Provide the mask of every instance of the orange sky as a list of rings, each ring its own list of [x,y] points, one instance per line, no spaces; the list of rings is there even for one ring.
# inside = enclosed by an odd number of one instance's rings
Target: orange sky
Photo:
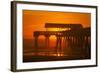
[[[82,13],[68,12],[56,12],[46,11],[42,11],[28,10],[23,10],[23,35],[24,39],[33,39],[33,32],[36,31],[45,31],[45,26],[44,28],[46,22],[47,23],[60,23],[64,24],[71,23],[82,24],[84,28],[85,27],[90,27],[91,18],[91,14],[89,13]]]

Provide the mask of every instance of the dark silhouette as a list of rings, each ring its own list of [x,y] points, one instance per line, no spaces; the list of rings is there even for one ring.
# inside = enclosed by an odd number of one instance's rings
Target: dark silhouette
[[[57,31],[47,31],[49,30],[43,31],[37,31],[33,32],[34,36],[33,34],[34,40],[34,52],[33,50],[34,55],[31,57],[29,56],[23,59],[24,62],[39,61],[50,61],[65,60],[69,60],[84,59],[90,59],[91,57],[91,51],[90,53],[91,47],[90,48],[91,44],[91,29],[90,27],[86,28],[82,28],[84,27],[80,24],[67,24],[51,23],[46,23],[45,26],[46,29],[51,28],[56,28],[59,30]],[[45,48],[41,50],[44,50],[42,51],[44,52],[40,51],[40,49],[38,45],[39,44],[38,42],[38,38],[40,35],[44,35],[45,37]],[[56,36],[56,45],[54,50],[51,50],[50,47],[49,42],[50,44],[50,39],[49,41],[50,36],[51,36],[54,35]],[[62,30],[63,27],[66,30]]]

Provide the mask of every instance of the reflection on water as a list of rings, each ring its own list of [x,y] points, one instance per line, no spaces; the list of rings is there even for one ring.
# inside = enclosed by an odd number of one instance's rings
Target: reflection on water
[[[27,62],[40,61],[54,61],[58,60],[56,61],[61,60],[69,60],[84,59],[90,59],[91,57],[91,46],[90,48],[91,44],[91,40],[89,36],[88,38],[85,37],[83,41],[83,38],[78,38],[78,41],[76,41],[73,37],[67,38],[65,41],[64,37],[62,41],[59,42],[63,42],[57,45],[58,46],[54,45],[50,47],[50,45],[47,49],[47,46],[45,49],[45,42],[41,42],[43,41],[41,39],[39,43],[42,43],[38,45],[38,48],[33,47],[35,46],[34,44],[34,40],[30,39],[24,39],[23,46],[23,62]],[[52,44],[55,42],[51,42]]]
[[[60,52],[56,54],[57,53],[51,53],[53,52],[46,53],[40,52],[36,54],[36,56],[67,56],[63,53],[60,53]],[[35,53],[33,54],[35,57]]]

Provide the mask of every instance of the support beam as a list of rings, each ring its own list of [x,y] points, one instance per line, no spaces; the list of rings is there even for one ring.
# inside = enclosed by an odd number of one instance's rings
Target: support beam
[[[49,39],[50,35],[45,35],[45,49],[47,49],[46,54],[47,55],[49,56],[49,43],[50,45]]]
[[[57,40],[56,41],[56,47],[57,51],[56,49],[57,54],[59,54],[59,57],[61,55],[62,47],[61,43],[62,45],[62,37],[60,36],[56,36]]]
[[[49,35],[45,35],[45,48],[49,49],[49,43],[50,45],[49,38],[50,36]]]
[[[36,56],[38,53],[38,36],[35,36],[34,41],[34,42],[35,54]]]

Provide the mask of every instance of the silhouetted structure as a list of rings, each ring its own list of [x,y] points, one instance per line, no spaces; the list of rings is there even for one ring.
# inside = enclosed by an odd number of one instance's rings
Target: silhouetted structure
[[[52,23],[46,23],[45,25],[46,31],[35,31],[34,33],[35,41],[35,45],[36,55],[39,48],[38,47],[38,38],[40,35],[44,35],[45,37],[45,42],[46,40],[45,44],[47,45],[44,47],[48,49],[49,47],[49,39],[51,35],[55,35],[56,37],[56,47],[55,45],[56,49],[56,53],[58,54],[59,52],[61,56],[62,53],[66,53],[66,48],[74,51],[76,50],[77,51],[78,50],[83,51],[87,51],[83,49],[87,49],[90,48],[91,42],[90,43],[91,37],[90,39],[91,34],[90,30],[92,29],[88,28],[83,28],[81,24],[66,24]],[[47,30],[50,28],[56,28],[59,30],[57,31],[51,31]],[[62,48],[61,42],[62,44],[62,40],[64,42],[64,46]],[[65,28],[64,29],[64,30],[61,29]],[[79,55],[81,54],[76,54]]]

